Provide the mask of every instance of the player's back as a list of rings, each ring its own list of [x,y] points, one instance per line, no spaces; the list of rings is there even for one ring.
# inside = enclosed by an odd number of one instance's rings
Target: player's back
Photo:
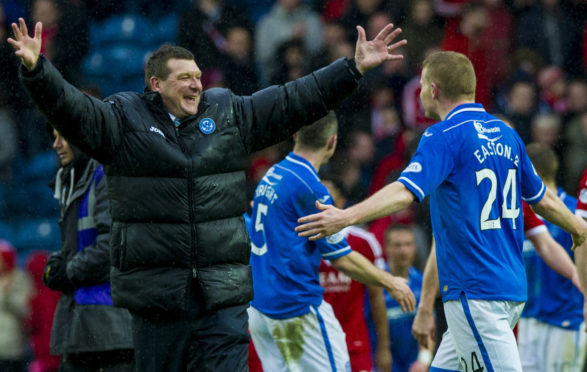
[[[310,305],[320,305],[323,291],[319,283],[318,268],[322,257],[338,258],[345,252],[351,252],[342,234],[315,242],[298,236],[295,230],[298,217],[317,212],[315,201],[331,204],[332,200],[325,186],[321,184],[316,171],[308,161],[297,155],[290,153],[284,160],[270,168],[257,187],[255,192],[251,226],[251,264],[253,271],[253,281],[255,296],[251,303],[254,307],[268,316],[279,319],[302,315],[308,312]]]
[[[433,228],[437,243],[438,266],[441,290],[444,299],[458,299],[462,292],[472,299],[525,301],[526,296],[526,282],[522,260],[523,229],[521,207],[521,195],[530,202],[539,200],[544,192],[544,185],[533,171],[522,142],[517,134],[502,121],[489,114],[479,104],[466,104],[459,106],[448,115],[446,120],[431,127],[424,134],[419,147],[410,164],[399,179],[421,199],[427,194],[431,195],[430,203]]]

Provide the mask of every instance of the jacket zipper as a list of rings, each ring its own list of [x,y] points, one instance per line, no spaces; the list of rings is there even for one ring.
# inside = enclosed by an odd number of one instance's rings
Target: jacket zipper
[[[195,232],[193,228],[195,218],[193,214],[192,201],[193,195],[192,182],[192,170],[191,165],[188,168],[188,203],[190,223],[191,244],[190,257],[192,268],[192,277],[195,279],[198,275],[195,259],[195,249],[194,245],[195,239]],[[186,155],[186,151],[179,134],[179,128],[174,124],[175,131],[179,146],[182,152]]]

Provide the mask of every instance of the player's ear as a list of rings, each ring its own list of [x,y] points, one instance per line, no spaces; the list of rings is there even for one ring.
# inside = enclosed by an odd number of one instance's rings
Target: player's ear
[[[337,134],[333,134],[329,139],[328,144],[328,150],[330,150],[336,147],[337,141]]]
[[[160,83],[160,79],[155,76],[151,76],[149,80],[150,86],[150,90],[153,91],[159,91]]]
[[[433,98],[437,98],[439,94],[439,88],[437,84],[435,83],[431,83],[431,93]]]

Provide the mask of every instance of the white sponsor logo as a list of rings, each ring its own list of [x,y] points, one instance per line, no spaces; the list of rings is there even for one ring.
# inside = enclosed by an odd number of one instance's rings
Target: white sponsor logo
[[[155,127],[151,126],[149,130],[152,132],[154,132],[160,135],[164,138],[165,138],[165,136],[163,132],[159,129]]]
[[[342,231],[337,233],[336,233],[326,237],[326,241],[330,244],[332,244],[332,245],[340,243],[345,237],[344,233]]]
[[[409,166],[405,168],[403,172],[412,172],[417,173],[422,171],[422,165],[418,162],[412,162]]]
[[[485,128],[480,122],[474,121],[474,127],[476,130],[478,134],[477,134],[480,139],[484,139],[492,142],[496,141],[502,137],[501,134],[499,137],[490,139],[486,134],[489,134],[498,133],[501,131],[499,127],[489,128]]]

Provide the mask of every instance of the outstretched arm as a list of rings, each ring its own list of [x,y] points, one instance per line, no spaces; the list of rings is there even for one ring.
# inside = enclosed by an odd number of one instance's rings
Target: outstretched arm
[[[350,277],[362,283],[369,285],[373,285],[385,288],[396,301],[400,304],[402,311],[407,312],[413,311],[415,307],[415,298],[406,281],[404,278],[396,277],[383,270],[376,267],[366,258],[358,252],[353,251],[349,254],[331,261],[332,265],[338,270],[344,273]]]
[[[316,202],[317,207],[323,212],[303,217],[297,220],[300,225],[295,228],[299,236],[307,237],[311,240],[316,240],[333,234],[347,226],[366,222],[389,215],[404,209],[415,200],[415,196],[402,183],[397,181],[388,185],[360,203],[346,209],[342,210],[330,205],[326,205]]]
[[[573,249],[583,244],[587,238],[587,223],[581,218],[573,214],[557,196],[551,191],[547,189],[545,194],[541,201],[531,206],[532,210],[554,224],[562,228],[572,235],[573,243]]]
[[[23,66],[20,70],[20,78],[29,96],[47,119],[69,142],[77,146],[87,154],[105,164],[109,163],[120,144],[122,136],[122,127],[119,122],[119,109],[114,102],[106,103],[84,94],[75,87],[65,81],[55,67],[40,54],[42,25],[39,21],[35,27],[34,37],[30,36],[25,22],[21,17],[18,24],[12,23],[14,38],[9,38],[8,42],[13,46],[16,55],[20,57]]]

